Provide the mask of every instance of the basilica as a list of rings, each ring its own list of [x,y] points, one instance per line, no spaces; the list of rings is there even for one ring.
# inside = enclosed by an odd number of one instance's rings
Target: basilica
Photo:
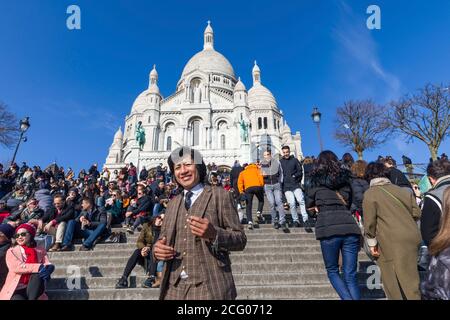
[[[290,145],[291,152],[298,158],[302,157],[300,132],[293,134],[287,124],[274,96],[268,88],[263,85],[261,69],[255,61],[252,71],[253,79],[253,86],[248,91],[242,81],[236,75],[232,65],[222,54],[215,50],[215,36],[209,21],[204,33],[204,49],[195,54],[186,64],[173,94],[165,98],[161,94],[158,85],[158,73],[154,65],[149,75],[149,86],[135,99],[130,113],[125,119],[124,131],[120,127],[115,135],[104,166],[110,169],[118,169],[131,162],[139,168],[152,169],[161,163],[166,164],[170,151],[181,146],[189,146],[197,149],[202,153],[206,164],[213,163],[225,170],[233,165],[235,160],[239,160],[241,164],[255,162],[262,158],[263,151],[270,148],[273,154],[281,153],[281,146]]]

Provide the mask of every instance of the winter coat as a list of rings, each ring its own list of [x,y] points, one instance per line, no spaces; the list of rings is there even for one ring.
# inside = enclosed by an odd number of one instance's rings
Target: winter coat
[[[292,155],[287,159],[283,158],[279,161],[282,167],[283,175],[283,192],[289,191],[293,191],[299,188],[303,177],[303,171],[301,163]]]
[[[68,205],[67,206],[67,202],[59,215],[58,215],[55,207],[50,208],[44,215],[42,219],[44,223],[47,223],[55,219],[57,223],[66,222],[70,220],[75,219],[75,212],[73,207]]]
[[[250,188],[251,187],[263,187],[264,185],[264,180],[259,168],[254,164],[250,164],[239,174],[238,183],[239,194],[240,193],[244,193],[246,189]]]
[[[233,166],[232,170],[231,168],[230,179],[230,183],[233,188],[237,191],[238,191],[238,184],[239,174],[244,170],[242,166],[238,165],[240,166]]]
[[[139,180],[144,181],[142,180],[147,180],[148,176],[149,175],[147,170],[145,169],[144,169],[140,172],[139,179]]]
[[[6,262],[8,269],[8,274],[5,282],[0,292],[0,300],[10,300],[14,293],[16,289],[20,279],[23,274],[38,273],[41,264],[47,265],[51,264],[50,263],[47,256],[46,250],[42,248],[36,247],[37,255],[39,263],[25,263],[26,259],[22,253],[22,248],[19,246],[14,246],[7,250],[6,257]],[[39,297],[39,300],[46,300],[47,298],[45,293]]]
[[[261,163],[261,169],[264,181],[264,184],[273,185],[279,183],[280,185],[283,181],[283,173],[282,168],[279,161],[275,159],[271,159],[270,161],[263,160]]]
[[[45,212],[50,209],[53,205],[53,198],[50,194],[50,190],[46,189],[41,189],[35,192],[35,197],[39,202],[39,208],[41,208]]]
[[[315,227],[316,239],[320,240],[326,238],[341,235],[361,234],[360,229],[356,223],[351,213],[350,209],[352,202],[351,175],[349,171],[342,169],[336,177],[331,176],[328,172],[318,171],[311,175],[310,183],[307,187],[306,208],[317,207],[319,211]]]
[[[148,223],[144,223],[141,231],[137,240],[137,248],[141,250],[145,247],[152,247],[153,241],[153,233],[152,226]]]
[[[433,256],[431,259],[427,274],[425,280],[421,284],[422,299],[427,300],[450,300],[450,247],[444,250],[437,256]]]
[[[11,242],[9,241],[0,246],[0,290],[1,290],[5,282],[8,272],[8,268],[6,264],[6,254],[8,250],[11,246]]]
[[[132,212],[134,216],[141,215],[147,215],[152,212],[153,208],[153,202],[150,196],[149,195],[145,195],[138,199],[137,198],[136,204],[134,207],[130,207],[128,210]]]
[[[38,220],[42,218],[44,214],[44,212],[42,209],[38,208],[35,210],[31,212],[26,208],[24,210],[18,211],[14,213],[10,216],[5,219],[3,223],[7,223],[11,221],[18,222],[21,224],[23,223],[27,223],[29,221],[33,219],[37,219]]]
[[[81,212],[80,217],[85,217],[89,222],[90,220],[90,225],[85,227],[88,229],[93,229],[97,228],[100,224],[105,224],[107,223],[107,219],[106,212],[101,211],[97,209],[93,209],[91,213],[84,211]]]
[[[371,179],[370,187],[364,195],[363,206],[365,235],[369,246],[378,245],[380,253],[377,263],[381,270],[382,280],[386,294],[389,299],[402,299],[400,286],[408,299],[420,299],[419,284],[419,276],[417,267],[418,251],[422,239],[416,222],[420,217],[421,213],[413,194],[407,190],[393,184],[386,178]]]
[[[354,178],[351,183],[352,191],[353,192],[352,196],[353,200],[352,207],[352,211],[358,210],[361,214],[362,212],[362,205],[365,191],[369,189],[369,184],[366,180],[359,178]]]
[[[438,179],[434,187],[428,191],[425,195],[422,210],[421,225],[421,232],[424,242],[428,246],[437,234],[439,230],[442,213],[442,202],[444,190],[448,187],[450,187],[450,175],[447,175]]]

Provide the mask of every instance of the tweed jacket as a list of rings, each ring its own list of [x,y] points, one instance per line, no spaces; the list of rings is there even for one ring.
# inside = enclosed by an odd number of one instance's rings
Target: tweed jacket
[[[195,253],[191,259],[195,260],[199,268],[203,267],[205,271],[206,284],[213,300],[231,300],[235,299],[237,294],[231,269],[231,263],[228,252],[231,251],[242,251],[245,247],[247,239],[239,220],[237,211],[233,203],[232,195],[219,187],[205,186],[203,192],[195,202],[197,209],[191,214],[208,219],[214,226],[217,232],[217,238],[214,244],[201,238],[201,251]],[[179,217],[180,205],[184,205],[184,195],[182,193],[169,202],[166,212],[159,239],[166,237],[168,245],[173,246],[175,242],[177,218],[182,219],[185,217]],[[168,289],[171,266],[173,261],[167,261],[163,271],[163,278],[161,286],[160,299],[164,299]]]

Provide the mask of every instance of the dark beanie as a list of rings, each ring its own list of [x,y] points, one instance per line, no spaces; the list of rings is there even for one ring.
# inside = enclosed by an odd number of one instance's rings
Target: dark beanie
[[[9,239],[11,239],[13,237],[15,230],[15,228],[10,225],[5,223],[6,224],[0,224],[0,232],[1,232]]]

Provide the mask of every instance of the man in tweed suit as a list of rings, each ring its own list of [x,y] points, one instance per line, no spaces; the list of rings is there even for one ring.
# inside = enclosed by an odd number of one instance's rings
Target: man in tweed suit
[[[168,204],[159,239],[155,244],[153,252],[155,258],[161,261],[166,261],[163,273],[161,288],[160,299],[173,300],[233,300],[237,296],[228,251],[243,251],[247,240],[239,221],[238,215],[231,194],[218,187],[206,186],[202,183],[206,180],[206,166],[200,153],[196,150],[184,147],[174,150],[168,160],[169,167],[177,182],[184,190]]]

